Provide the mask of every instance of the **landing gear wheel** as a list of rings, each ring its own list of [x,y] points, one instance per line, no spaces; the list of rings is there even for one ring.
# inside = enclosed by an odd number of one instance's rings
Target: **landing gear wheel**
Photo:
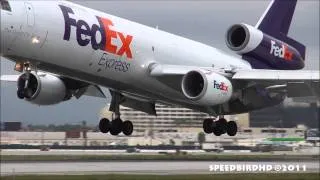
[[[222,118],[220,119],[216,122],[217,124],[217,126],[219,130],[221,133],[222,134],[226,133],[227,129],[227,123],[226,119]]]
[[[203,122],[203,129],[205,133],[209,134],[213,132],[213,127],[212,129],[213,125],[213,120],[211,119],[205,119]]]
[[[25,97],[25,93],[23,89],[18,89],[17,92],[17,97],[20,99],[24,99]]]
[[[122,128],[123,134],[125,134],[127,136],[131,135],[133,131],[133,125],[131,121],[124,121],[123,124],[123,130]]]
[[[228,135],[231,136],[235,136],[237,132],[237,125],[235,121],[229,121],[227,124],[227,130],[226,130]]]
[[[221,136],[223,134],[220,128],[218,127],[220,126],[217,126],[213,128],[213,134],[217,136]]]
[[[110,129],[110,121],[108,119],[104,118],[100,120],[99,124],[99,128],[102,133],[107,133]]]
[[[118,135],[120,132],[121,134],[121,132],[123,128],[123,123],[121,119],[119,118],[116,119],[111,122],[110,134],[113,135]]]
[[[117,135],[122,132],[126,135],[128,136],[132,134],[133,130],[133,125],[131,121],[125,121],[123,122],[120,117],[121,113],[120,112],[120,104],[125,101],[125,97],[119,92],[112,90],[110,90],[111,97],[111,102],[109,107],[109,111],[114,113],[112,115],[112,120],[110,123],[109,130],[111,135]]]

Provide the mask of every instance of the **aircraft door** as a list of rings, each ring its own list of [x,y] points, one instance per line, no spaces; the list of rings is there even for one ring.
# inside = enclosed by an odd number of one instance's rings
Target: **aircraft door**
[[[33,27],[35,22],[34,10],[32,4],[28,2],[25,2],[25,6],[27,14],[27,25]]]
[[[36,19],[36,13],[35,8],[37,8],[35,1],[29,1],[31,2],[16,3],[18,4],[16,13],[18,13],[15,17],[19,17],[19,21],[21,18],[21,24],[18,28],[20,32],[15,34],[17,35],[16,36],[12,42],[11,46],[12,52],[12,53],[17,54],[21,56],[26,57],[30,59],[37,59],[43,57],[40,55],[43,55],[43,51],[38,50],[41,48],[45,45],[47,34],[48,36],[48,31],[45,29],[41,29],[37,28]]]

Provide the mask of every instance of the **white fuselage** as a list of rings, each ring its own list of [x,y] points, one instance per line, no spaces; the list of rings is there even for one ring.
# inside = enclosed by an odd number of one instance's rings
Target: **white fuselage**
[[[160,81],[149,75],[149,64],[154,63],[168,65],[177,65],[201,67],[211,67],[215,69],[231,68],[235,67],[245,69],[251,69],[250,64],[242,59],[230,56],[212,47],[153,28],[149,27],[127,20],[65,1],[33,1],[29,2],[19,1],[9,2],[13,12],[1,11],[1,35],[2,45],[1,54],[15,61],[23,61],[28,60],[35,63],[44,70],[94,84],[101,85],[118,91],[154,101],[159,101],[179,104],[192,103],[181,92],[168,87]],[[62,7],[71,8],[63,14]]]

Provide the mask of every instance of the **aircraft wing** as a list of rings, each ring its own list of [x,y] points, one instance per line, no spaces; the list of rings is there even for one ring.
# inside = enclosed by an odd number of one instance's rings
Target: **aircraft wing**
[[[315,82],[319,82],[319,71],[313,71],[293,70],[273,70],[257,69],[253,69],[251,70],[242,70],[238,71],[233,75],[232,79],[244,80],[259,81],[270,81],[289,82],[287,81],[295,82],[300,81]]]
[[[0,78],[1,81],[14,82],[16,82],[18,80],[19,76],[20,75],[1,75]]]
[[[190,71],[199,69],[204,70],[212,71],[212,68],[210,67],[205,67],[189,66],[171,65],[165,65],[155,64],[150,67],[150,75],[154,77],[169,76],[180,75],[184,75]]]
[[[260,69],[238,70],[233,70],[229,70],[224,73],[229,74],[233,81],[237,81],[247,83],[261,84],[265,86],[270,92],[286,92],[288,97],[296,97],[315,96],[320,97],[319,78],[319,71],[292,70],[276,70]],[[159,64],[150,67],[150,75],[158,78],[163,77],[167,77],[182,76],[190,71],[199,69],[207,71],[212,71],[212,67],[199,67],[189,66],[167,65],[157,65]],[[169,85],[173,78],[169,78],[168,82],[163,82]],[[223,73],[223,70],[218,71]]]
[[[320,97],[319,86],[319,71],[313,71],[291,70],[275,70],[255,69],[250,70],[241,70],[236,72],[232,77],[233,80],[244,81],[267,85],[267,89],[271,92],[280,92],[278,91],[286,92],[288,97],[296,97],[311,96],[315,96]]]

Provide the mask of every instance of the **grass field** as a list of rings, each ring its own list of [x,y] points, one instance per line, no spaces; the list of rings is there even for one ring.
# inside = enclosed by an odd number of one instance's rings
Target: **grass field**
[[[314,155],[274,155],[270,154],[262,155],[239,155],[217,154],[208,154],[194,155],[186,154],[188,155],[165,154],[154,155],[138,154],[132,155],[2,155],[0,158],[2,162],[33,161],[132,161],[159,161],[163,160],[165,161],[170,160],[177,161],[181,160],[194,161],[291,161],[304,160],[306,161],[319,159],[320,156]]]
[[[128,175],[111,174],[107,175],[42,175],[34,176],[36,175],[30,176],[17,176],[13,177],[11,176],[1,177],[2,180],[232,180],[236,179],[255,180],[271,180],[269,179],[276,180],[319,180],[320,178],[318,173],[305,173],[300,174],[297,173],[293,174],[221,174],[199,175]]]

